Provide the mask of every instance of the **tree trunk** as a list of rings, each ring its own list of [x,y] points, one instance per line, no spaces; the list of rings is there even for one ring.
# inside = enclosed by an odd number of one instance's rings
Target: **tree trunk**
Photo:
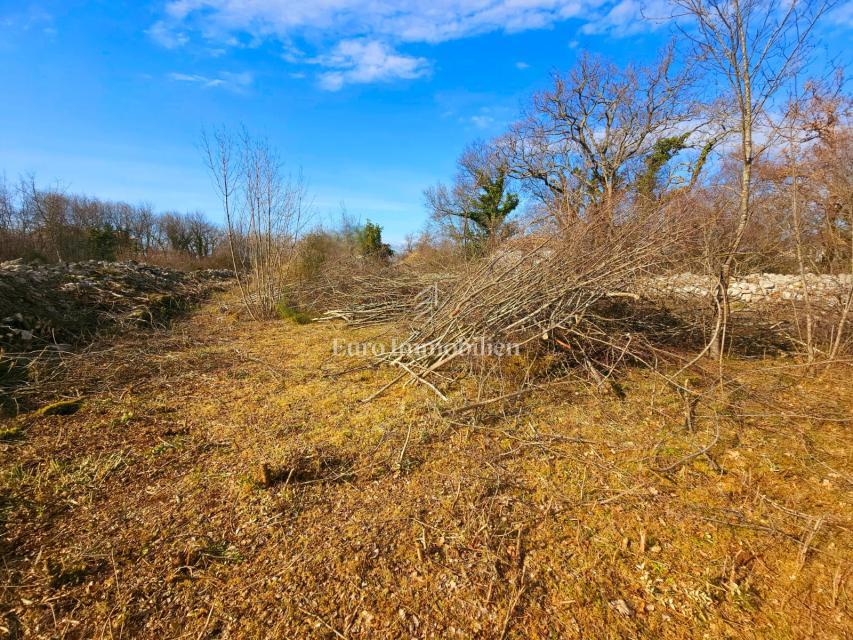
[[[721,314],[719,325],[720,329],[715,336],[709,353],[713,356],[721,360],[724,354],[727,333],[729,328],[730,308],[728,290],[732,267],[750,219],[750,204],[753,157],[753,115],[752,90],[745,25],[742,20],[742,15],[738,9],[737,13],[738,21],[737,27],[741,48],[741,56],[739,73],[740,91],[739,97],[741,114],[742,166],[739,204],[738,223],[733,241],[721,267],[716,290],[717,304],[717,313]]]

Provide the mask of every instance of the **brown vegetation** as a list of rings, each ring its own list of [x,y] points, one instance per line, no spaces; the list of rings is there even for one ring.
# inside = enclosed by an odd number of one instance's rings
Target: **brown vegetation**
[[[661,378],[636,369],[620,379],[623,396],[576,381],[500,406],[488,405],[460,414],[433,407],[426,387],[395,387],[369,404],[362,401],[396,375],[392,369],[363,370],[363,358],[330,359],[329,341],[375,340],[386,329],[248,322],[238,316],[239,297],[220,298],[170,330],[105,345],[65,360],[64,375],[42,389],[45,404],[60,394],[81,394],[82,406],[72,415],[25,415],[7,422],[2,449],[4,627],[19,636],[80,638],[411,637],[524,638],[528,637],[785,638],[843,638],[851,633],[849,484],[850,386],[836,384],[851,372],[840,364],[818,377],[782,359],[730,363],[725,405],[701,406],[685,424],[685,397]],[[692,374],[684,386],[701,386],[704,380]]]

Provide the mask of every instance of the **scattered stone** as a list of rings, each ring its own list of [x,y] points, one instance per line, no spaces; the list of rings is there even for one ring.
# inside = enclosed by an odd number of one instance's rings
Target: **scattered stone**
[[[631,607],[622,599],[616,599],[609,603],[612,608],[618,613],[626,617],[632,617],[634,612]]]
[[[93,261],[49,265],[24,263],[21,259],[0,263],[0,348],[8,352],[28,352],[56,347],[58,342],[77,344],[109,326],[125,324],[151,324],[199,298],[212,288],[224,288],[233,276],[228,270],[211,270],[188,273],[134,262],[115,262]]]

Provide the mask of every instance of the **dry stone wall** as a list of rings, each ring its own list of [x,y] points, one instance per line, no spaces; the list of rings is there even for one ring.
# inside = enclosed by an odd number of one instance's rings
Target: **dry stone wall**
[[[803,301],[805,297],[805,289],[803,279],[799,275],[764,273],[748,275],[731,281],[728,291],[730,301],[745,303],[792,302]],[[644,294],[649,295],[682,298],[703,298],[712,295],[715,287],[715,278],[689,273],[681,273],[652,278],[642,284]],[[824,275],[806,274],[805,281],[811,299],[824,306],[834,306],[845,298],[853,285],[853,274]]]

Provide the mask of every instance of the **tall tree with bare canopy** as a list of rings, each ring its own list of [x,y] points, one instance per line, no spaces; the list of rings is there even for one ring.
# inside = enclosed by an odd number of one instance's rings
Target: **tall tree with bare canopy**
[[[770,111],[774,100],[804,62],[815,25],[822,15],[837,3],[832,0],[802,2],[787,0],[672,0],[675,18],[680,21],[686,41],[692,44],[698,63],[719,78],[733,115],[733,129],[738,135],[738,158],[740,166],[740,184],[736,224],[730,245],[720,259],[716,292],[717,316],[716,328],[707,348],[713,356],[723,357],[730,310],[727,293],[729,281],[751,219],[752,172],[756,160],[772,143],[771,138],[757,143],[755,132],[769,128]]]

